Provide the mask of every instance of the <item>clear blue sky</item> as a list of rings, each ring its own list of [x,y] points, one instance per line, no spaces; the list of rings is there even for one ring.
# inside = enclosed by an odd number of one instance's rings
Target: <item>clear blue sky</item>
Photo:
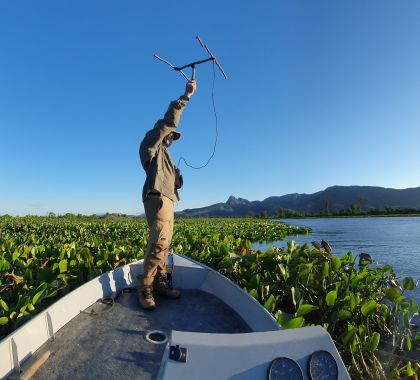
[[[111,212],[142,213],[141,190],[145,177],[138,160],[138,146],[145,133],[163,114],[169,102],[182,94],[186,82],[181,76],[153,58],[155,51],[178,66],[207,56],[194,38],[198,33],[218,57],[229,77],[227,82],[218,74],[216,81],[215,98],[219,122],[219,138],[215,157],[205,169],[197,171],[181,165],[185,183],[177,209],[199,207],[226,200],[230,195],[255,200],[290,193],[312,193],[333,185],[371,185],[397,188],[420,187],[420,2],[416,0],[289,1],[157,1],[153,2],[96,0],[1,1],[0,5],[0,214],[93,213]],[[204,163],[212,151],[215,134],[215,123],[211,102],[212,66],[208,64],[197,69],[198,90],[186,108],[180,127],[183,137],[170,148],[176,164],[181,155],[195,165]]]

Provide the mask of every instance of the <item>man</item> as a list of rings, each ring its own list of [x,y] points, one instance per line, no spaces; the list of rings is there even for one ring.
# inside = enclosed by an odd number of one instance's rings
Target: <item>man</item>
[[[181,135],[176,131],[183,111],[190,98],[196,90],[196,83],[193,79],[187,83],[184,94],[178,99],[171,102],[165,114],[163,119],[157,121],[153,129],[146,133],[139,150],[141,163],[146,173],[146,177],[142,197],[146,216],[149,228],[149,239],[144,261],[144,274],[138,278],[138,297],[140,305],[146,309],[153,310],[155,307],[154,294],[161,295],[174,299],[180,297],[180,291],[170,288],[166,275],[166,263],[173,232],[174,208],[174,202],[179,200],[178,190],[182,185],[182,177],[173,164],[172,159],[167,150],[174,140],[178,140]]]

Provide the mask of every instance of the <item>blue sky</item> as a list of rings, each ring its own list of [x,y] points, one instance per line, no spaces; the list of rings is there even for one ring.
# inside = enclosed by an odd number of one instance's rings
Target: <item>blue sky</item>
[[[182,94],[186,80],[152,57],[155,52],[179,66],[207,56],[194,37],[199,34],[219,59],[229,77],[226,82],[216,71],[215,96],[218,118],[219,136],[215,156],[206,168],[197,171],[180,164],[185,180],[177,210],[199,207],[226,200],[230,195],[255,200],[290,193],[312,193],[333,185],[369,185],[399,188],[420,187],[420,38],[420,1],[321,0],[176,2],[172,1],[140,2],[136,1],[1,1],[0,5],[0,214],[93,213],[111,212],[142,213],[141,190],[145,177],[138,160],[138,146],[145,133],[164,113],[169,102]],[[170,148],[175,164],[182,155],[193,165],[203,164],[212,152],[215,135],[215,121],[211,102],[212,66],[208,64],[197,68],[198,90],[186,108],[180,126],[183,137]]]

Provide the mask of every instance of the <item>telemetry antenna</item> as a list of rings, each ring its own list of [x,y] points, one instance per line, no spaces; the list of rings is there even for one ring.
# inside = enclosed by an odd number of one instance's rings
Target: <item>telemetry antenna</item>
[[[208,47],[202,40],[198,35],[196,38],[200,44],[202,48],[204,48],[210,56],[209,58],[193,62],[180,67],[177,67],[168,61],[160,57],[156,54],[154,54],[154,57],[170,66],[176,71],[180,72],[184,77],[188,81],[195,80],[195,73],[196,65],[202,64],[211,61],[218,67],[225,79],[228,79],[223,69],[220,64],[217,60],[215,56],[213,55]],[[183,70],[191,66],[192,72],[191,79],[185,74]]]

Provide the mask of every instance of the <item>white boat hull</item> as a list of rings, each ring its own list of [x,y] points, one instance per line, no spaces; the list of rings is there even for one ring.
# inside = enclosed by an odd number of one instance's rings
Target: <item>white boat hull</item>
[[[183,256],[175,255],[174,287],[185,290],[192,289],[212,294],[229,306],[249,327],[252,333],[218,334],[189,331],[179,331],[175,329],[171,332],[169,342],[163,356],[158,377],[166,380],[173,379],[223,379],[228,378],[265,379],[270,362],[277,357],[286,356],[297,361],[303,369],[311,354],[317,350],[327,350],[335,357],[339,370],[339,379],[349,379],[348,374],[329,334],[319,326],[292,330],[282,330],[273,317],[256,301],[235,284],[214,270]],[[136,277],[142,270],[143,262],[138,261],[104,274],[79,287],[52,305],[0,342],[0,378],[5,378],[13,372],[19,371],[21,365],[35,353],[38,349],[55,336],[60,329],[99,299],[107,297],[112,293],[117,293],[126,288],[136,287]],[[188,349],[188,359],[186,363],[177,362],[169,359],[168,350],[171,345],[179,345]]]

